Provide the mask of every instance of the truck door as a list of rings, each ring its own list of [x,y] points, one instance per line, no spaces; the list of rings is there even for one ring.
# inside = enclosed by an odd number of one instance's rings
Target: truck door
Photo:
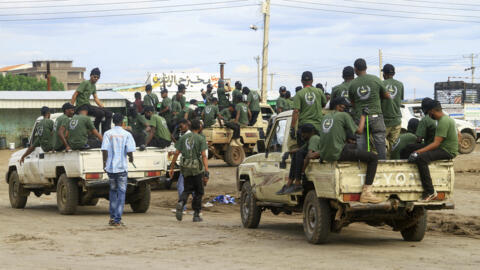
[[[42,151],[41,147],[36,147],[34,151],[28,156],[26,157],[24,161],[23,168],[25,175],[25,183],[30,184],[36,184],[40,182],[39,166],[39,161],[40,153],[44,154],[43,153],[43,149]],[[33,144],[35,139],[37,136],[37,128],[38,122],[36,122],[32,134],[29,144]]]

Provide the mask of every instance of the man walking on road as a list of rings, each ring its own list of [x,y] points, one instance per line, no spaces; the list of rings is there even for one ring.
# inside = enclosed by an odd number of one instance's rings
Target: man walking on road
[[[395,70],[394,66],[390,64],[386,64],[382,69],[384,78],[384,84],[387,90],[390,95],[390,99],[382,99],[381,103],[385,126],[386,126],[386,130],[387,148],[389,153],[400,135],[401,129],[401,120],[402,116],[400,107],[401,103],[404,98],[404,87],[402,83],[398,81],[393,78],[395,74]]]
[[[127,186],[128,172],[128,163],[126,158],[128,157],[129,162],[133,163],[133,152],[135,152],[135,143],[131,134],[122,128],[123,116],[117,113],[113,116],[113,120],[115,127],[104,134],[104,139],[101,147],[103,159],[103,167],[109,178],[110,186],[109,198],[110,204],[109,208],[110,214],[110,218],[109,225],[114,226],[124,225],[121,220],[125,202],[125,195]]]

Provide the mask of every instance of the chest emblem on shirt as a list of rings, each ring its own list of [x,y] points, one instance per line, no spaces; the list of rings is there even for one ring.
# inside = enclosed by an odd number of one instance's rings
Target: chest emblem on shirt
[[[195,144],[194,138],[192,137],[190,137],[185,140],[185,145],[187,150],[192,150]]]
[[[37,136],[41,137],[43,134],[43,126],[39,126],[37,129]]]
[[[306,100],[307,105],[309,105],[309,106],[314,104],[316,97],[317,96],[313,93],[306,93],[305,98],[305,102]]]
[[[392,99],[395,98],[396,94],[397,96],[398,91],[397,87],[394,85],[390,85],[390,84],[386,86],[388,92],[389,92]]]
[[[78,119],[72,119],[69,124],[70,131],[71,130],[73,130],[77,127],[78,123]]]
[[[360,100],[367,100],[370,96],[371,92],[371,88],[368,86],[361,86],[357,88],[357,94]]]
[[[392,147],[392,150],[395,150],[398,146],[400,144],[401,140],[399,137]]]
[[[246,114],[247,110],[247,107],[243,107],[242,109]]]
[[[349,97],[348,92],[347,90],[343,90],[341,93],[341,96],[347,98]]]
[[[253,93],[253,96],[254,100],[258,100],[258,94],[257,93]]]
[[[212,108],[210,107],[206,107],[205,110],[206,113],[209,114],[210,114],[210,113],[212,110]]]
[[[323,133],[329,133],[330,129],[333,127],[334,121],[332,118],[328,118],[324,120],[322,124],[322,129]]]

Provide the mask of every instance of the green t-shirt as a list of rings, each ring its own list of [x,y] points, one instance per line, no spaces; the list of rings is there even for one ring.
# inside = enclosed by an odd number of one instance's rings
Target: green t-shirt
[[[86,145],[88,141],[88,136],[89,132],[95,129],[94,125],[89,117],[84,115],[74,115],[71,119],[68,125],[68,143],[70,147],[74,150],[82,149]]]
[[[161,114],[162,118],[163,116],[167,122],[170,122],[172,119],[172,101],[170,98],[166,97],[162,100],[160,107],[160,111],[162,111],[167,108],[169,109],[165,112]]]
[[[350,82],[343,82],[343,83],[336,86],[332,88],[331,100],[332,100],[338,97],[343,97],[348,99],[349,97],[349,90]]]
[[[320,152],[320,145],[321,139],[319,135],[314,135],[309,139],[308,144],[308,151],[319,152]]]
[[[146,119],[148,124],[153,128],[155,128],[155,135],[153,135],[157,138],[161,138],[168,141],[171,141],[171,135],[168,129],[167,123],[165,119],[163,117],[156,115],[152,115],[150,119]]]
[[[58,136],[58,131],[62,125],[65,129],[63,134],[66,139],[66,134],[68,130],[68,126],[70,122],[71,118],[70,119],[67,115],[63,114],[64,115],[59,116],[56,120],[53,127],[54,137],[53,143],[55,151],[64,148],[64,145],[59,135]]]
[[[79,85],[76,91],[78,94],[76,100],[76,106],[78,107],[86,104],[90,104],[90,97],[91,95],[96,93],[96,85],[91,83],[90,80],[85,80]]]
[[[276,102],[276,106],[277,110],[278,113],[278,109],[281,108],[283,113],[284,110],[285,112],[285,106],[286,106],[285,102],[285,98],[281,97],[279,97]]]
[[[299,112],[299,120],[298,127],[307,123],[312,124],[319,132],[321,123],[323,112],[322,108],[326,102],[326,98],[324,94],[318,89],[312,86],[301,89],[294,97],[294,108],[292,109],[297,109]]]
[[[218,103],[220,107],[228,106],[229,102],[226,96],[226,93],[225,88],[218,88],[217,90],[217,94],[219,103]]]
[[[247,97],[247,102],[250,103],[249,107],[252,112],[260,111],[260,97],[257,91],[250,91],[250,92]]]
[[[52,120],[48,119],[42,119],[38,124],[36,127],[35,135],[36,139],[33,145],[36,147],[40,146],[43,150],[45,152],[51,151],[53,148],[53,137],[52,135],[54,123]]]
[[[248,117],[248,106],[244,103],[243,102],[237,104],[236,107],[237,114],[240,114],[239,119],[239,124],[242,125],[248,125],[249,122]]]
[[[429,116],[426,116],[421,119],[417,128],[416,135],[423,138],[424,142],[426,145],[431,144],[434,140],[435,135],[437,127],[437,121],[433,119]]]
[[[232,115],[228,108],[223,109],[220,113],[220,114],[223,118],[225,122],[227,122],[231,120],[232,119]]]
[[[143,133],[146,128],[147,125],[147,121],[144,116],[137,114],[136,116],[132,117],[128,117],[128,122],[132,129],[132,132],[136,134],[139,134]]]
[[[397,140],[392,147],[390,155],[392,160],[393,159],[400,159],[400,154],[403,149],[408,145],[416,143],[417,137],[415,134],[411,133],[407,133],[401,134]]]
[[[179,120],[183,119],[184,115],[182,114],[183,110],[180,102],[174,99],[172,103],[172,116],[175,121],[179,121]],[[173,112],[177,113],[175,114],[177,115],[173,116]]]
[[[347,132],[352,132],[350,133],[355,134],[357,127],[352,118],[348,113],[335,111],[324,116],[322,120],[321,127],[319,131],[321,139],[320,146],[320,153],[323,160],[330,161],[336,161],[339,159],[345,145],[347,137]]]
[[[232,101],[234,105],[235,103],[235,105],[241,102],[242,102],[242,94],[241,90],[237,89],[234,89],[232,93]]]
[[[294,106],[294,101],[291,99],[285,99],[285,104],[286,104],[285,108],[286,112],[288,110],[293,110]]]
[[[186,98],[183,94],[182,96],[180,100],[181,101],[178,101],[176,96],[178,95],[176,93],[172,98],[173,101],[176,101],[180,103],[182,110],[185,107],[186,103]]]
[[[180,169],[183,175],[184,176],[188,176],[197,175],[204,171],[203,161],[202,160],[202,152],[207,150],[207,145],[205,137],[201,135],[192,132],[182,136],[175,144],[175,148],[180,151],[182,155],[180,165]],[[192,163],[188,161],[194,160],[196,162],[197,168],[186,167],[182,160],[187,162],[185,163]]]
[[[440,148],[444,150],[454,157],[458,154],[458,135],[455,120],[444,114],[438,121],[438,125],[436,131],[435,136],[445,138],[440,145]]]
[[[159,103],[159,100],[157,95],[153,93],[149,93],[151,94],[147,94],[144,96],[144,100],[143,103],[144,107],[147,106],[151,106],[156,110]]]
[[[386,88],[382,81],[378,77],[369,74],[365,74],[356,78],[350,83],[349,90],[349,98],[353,103],[353,112],[356,119],[359,119],[362,113],[362,108],[368,107],[370,115],[378,114],[382,114],[381,101],[381,96],[387,92]]]
[[[213,98],[214,97],[212,92],[208,93],[210,92],[206,92],[206,99],[207,105],[211,103]]]
[[[392,78],[384,81],[383,82],[387,90],[390,94],[390,99],[382,99],[381,102],[382,109],[385,125],[387,127],[393,127],[401,125],[401,120],[402,116],[400,108],[402,100],[404,99],[404,87],[401,82]]]
[[[209,127],[215,124],[216,118],[219,113],[219,111],[218,106],[214,105],[207,105],[204,110],[204,123],[205,127]]]

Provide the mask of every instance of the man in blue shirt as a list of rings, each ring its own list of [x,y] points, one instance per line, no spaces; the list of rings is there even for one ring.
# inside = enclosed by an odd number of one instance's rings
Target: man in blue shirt
[[[125,195],[127,186],[128,170],[128,163],[126,157],[128,156],[129,161],[133,164],[133,153],[135,150],[135,142],[132,135],[122,128],[123,118],[121,114],[118,113],[113,116],[113,120],[115,127],[104,134],[101,150],[102,149],[104,170],[108,174],[110,185],[110,190],[109,197],[110,205],[109,209],[110,213],[110,218],[109,225],[114,226],[125,225],[121,222],[121,218],[125,202]]]

